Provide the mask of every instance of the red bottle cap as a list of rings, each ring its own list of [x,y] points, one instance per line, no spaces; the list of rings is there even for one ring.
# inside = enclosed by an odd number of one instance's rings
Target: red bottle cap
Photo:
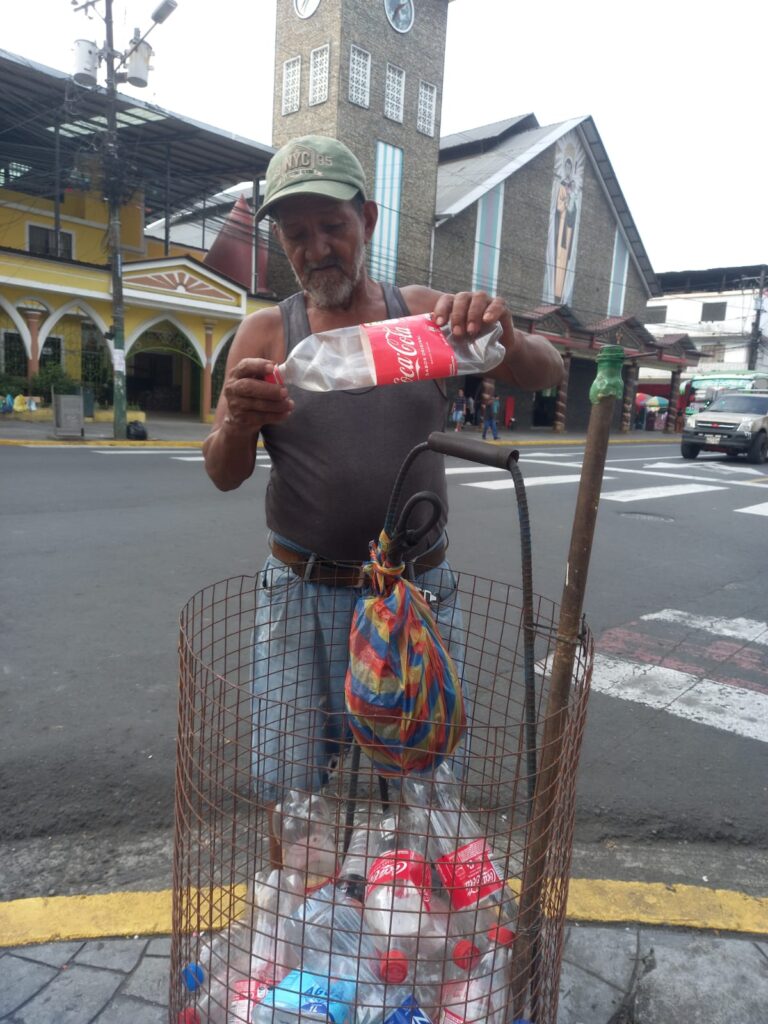
[[[380,957],[380,964],[379,968],[381,978],[386,982],[392,984],[401,984],[405,981],[408,971],[408,963],[407,958],[401,950],[394,949]]]
[[[180,1011],[177,1018],[177,1024],[201,1024],[200,1016],[197,1009],[192,1007],[187,1007]]]
[[[474,968],[480,960],[480,949],[468,939],[462,939],[457,942],[453,952],[453,959],[455,964],[462,969],[468,971]]]
[[[504,926],[495,926],[488,930],[487,934],[490,941],[503,946],[509,946],[516,940],[516,933],[510,929]]]

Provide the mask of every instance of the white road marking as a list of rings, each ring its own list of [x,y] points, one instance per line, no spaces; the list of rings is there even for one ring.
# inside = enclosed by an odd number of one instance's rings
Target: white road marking
[[[489,473],[508,473],[508,470],[497,467],[485,466],[469,466],[465,467],[447,467],[445,471],[446,476],[453,475]]]
[[[701,677],[658,666],[630,662],[597,654],[595,658],[592,685],[593,690],[614,697],[668,712],[680,718],[763,742],[768,742],[768,696],[761,693],[724,684]]]
[[[611,492],[603,492],[601,497],[605,500],[621,502],[627,502],[647,500],[711,491],[727,489],[723,487],[704,484],[687,484],[640,488]]]
[[[764,516],[768,516],[768,502],[756,505],[742,508],[734,510],[737,512],[757,515]]]
[[[697,462],[699,463],[682,461],[678,463],[664,462],[649,463],[646,467],[648,469],[679,469],[684,468],[692,470],[703,469],[705,466],[708,471],[716,471],[728,474],[739,474],[753,476],[765,476],[761,471],[749,466],[744,466],[731,463]]]
[[[195,455],[193,456],[171,456],[172,459],[176,461],[195,462],[200,462],[204,461],[204,456],[200,455]]]
[[[165,447],[160,448],[145,447],[141,448],[131,448],[127,449],[119,448],[91,448],[90,450],[97,454],[108,455],[129,455],[168,454],[170,450],[177,452],[182,451],[196,452],[200,450],[193,448],[186,449],[182,448],[178,449],[169,449]]]
[[[691,628],[702,630],[714,634],[744,641],[746,643],[757,643],[768,647],[768,623],[744,618],[727,619],[707,616],[697,616],[679,609],[663,609],[657,612],[645,614],[640,617],[644,621],[662,621],[682,624]]]
[[[529,489],[534,486],[556,484],[580,482],[581,476],[578,474],[574,475],[560,475],[548,477],[541,477],[529,478],[525,480],[525,488]],[[470,482],[463,485],[469,487],[474,487],[492,490],[497,490],[514,489],[514,482],[510,477],[502,480],[495,480],[476,482]],[[604,479],[608,480],[613,478],[605,477]]]

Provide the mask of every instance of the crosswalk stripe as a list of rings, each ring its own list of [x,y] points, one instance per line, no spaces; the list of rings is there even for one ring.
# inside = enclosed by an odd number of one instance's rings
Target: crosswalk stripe
[[[172,459],[176,461],[193,462],[200,462],[204,461],[204,456],[200,455],[195,455],[193,456],[171,456]]]
[[[169,449],[165,447],[144,447],[140,448],[91,448],[90,451],[103,455],[147,455],[168,454]],[[182,451],[197,452],[200,450],[191,447],[188,449],[175,449],[176,452]]]
[[[741,508],[734,510],[737,512],[763,516],[768,516],[768,502]]]
[[[445,472],[446,476],[470,474],[491,473],[508,473],[508,470],[499,467],[479,466],[463,466],[459,467],[446,467]]]
[[[630,489],[612,492],[604,492],[601,497],[605,500],[627,503],[633,501],[652,500],[660,498],[727,489],[722,486],[690,483],[692,484],[674,485]]]
[[[535,486],[579,482],[581,478],[579,474],[572,475],[562,475],[547,477],[538,477],[526,479],[525,484],[526,490]],[[499,480],[492,480],[466,483],[462,486],[481,488],[491,490],[499,490],[514,489],[514,481],[510,478]],[[612,479],[606,476],[605,480]]]
[[[640,618],[644,621],[661,621],[681,624],[691,628],[743,641],[747,643],[756,643],[768,646],[768,623],[744,618],[727,619],[716,617],[694,615],[679,609],[663,609],[656,612],[644,614]]]
[[[649,463],[645,468],[649,470],[658,469],[675,469],[700,470],[706,467],[706,471],[714,471],[729,475],[765,476],[761,472],[753,467],[738,465],[731,463],[697,462],[682,462],[678,463],[666,462]]]
[[[763,742],[768,742],[768,695],[723,684],[706,678],[655,665],[641,664],[596,654],[594,662],[592,690],[614,697],[668,712],[681,718]]]

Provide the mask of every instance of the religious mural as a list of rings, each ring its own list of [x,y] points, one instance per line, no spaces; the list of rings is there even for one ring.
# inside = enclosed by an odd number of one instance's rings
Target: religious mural
[[[555,156],[543,298],[543,302],[557,304],[571,304],[574,284],[585,159],[585,153],[576,132],[571,131],[558,141],[555,147]]]

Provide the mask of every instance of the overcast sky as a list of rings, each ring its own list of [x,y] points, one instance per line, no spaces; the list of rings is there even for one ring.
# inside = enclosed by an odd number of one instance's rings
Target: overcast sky
[[[531,111],[543,125],[587,114],[594,120],[656,272],[768,262],[767,212],[768,132],[764,103],[768,2],[749,0],[736,6],[732,20],[698,0],[648,0],[627,4],[597,0],[552,0],[524,5],[511,0],[455,0],[450,4],[442,117],[442,135]],[[263,143],[271,142],[275,0],[178,0],[178,10],[148,37],[155,50],[149,88],[124,92]],[[57,69],[71,71],[74,38],[92,38],[103,45],[104,22],[74,11],[70,0],[3,0],[2,48]],[[124,51],[136,26],[146,30],[158,0],[114,0],[115,46]]]

